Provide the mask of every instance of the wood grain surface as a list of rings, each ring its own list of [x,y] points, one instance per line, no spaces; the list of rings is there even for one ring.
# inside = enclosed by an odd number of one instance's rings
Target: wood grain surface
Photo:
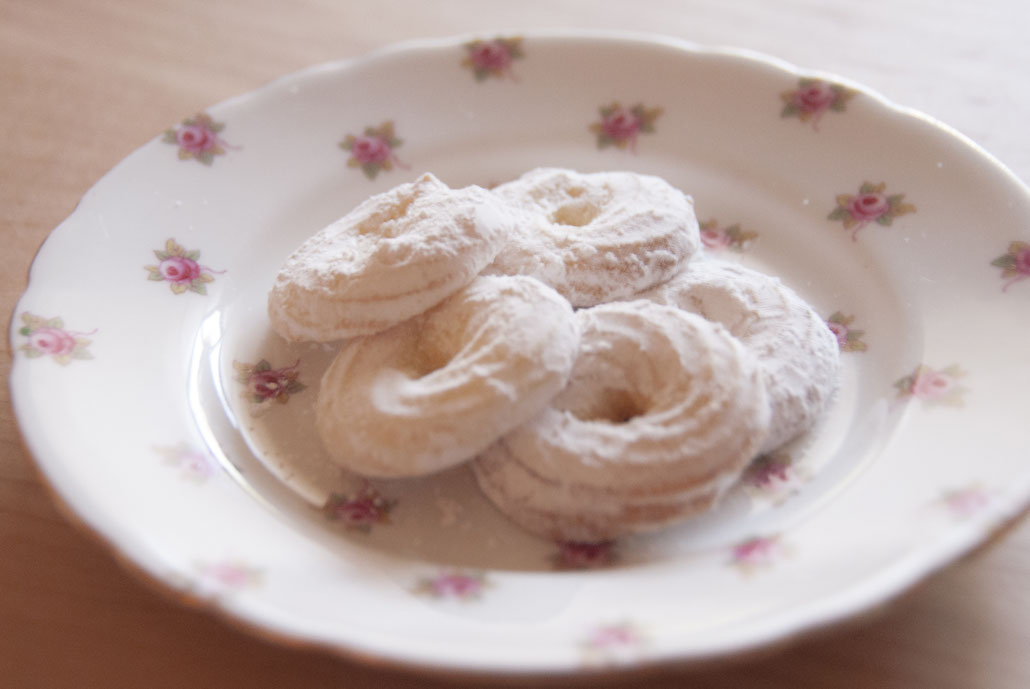
[[[0,0],[0,257],[0,302],[6,320],[26,283],[28,266],[46,234],[69,214],[82,194],[125,155],[184,117],[307,65],[356,55],[405,38],[549,28],[600,28],[660,32],[711,45],[734,45],[772,54],[805,67],[840,73],[948,123],[990,150],[1025,180],[1030,177],[1030,3],[1020,0],[967,2],[812,0],[692,0],[521,0],[517,2],[382,0],[255,0]],[[167,598],[133,574],[100,542],[76,527],[55,505],[20,441],[6,385],[0,386],[0,687],[9,688],[365,688],[472,686],[466,682],[364,665],[315,652],[281,647]],[[604,686],[925,689],[1020,688],[1030,687],[1030,524],[1022,523],[989,549],[942,572],[902,599],[852,625],[731,664],[603,681]],[[12,354],[6,347],[2,366],[6,380]]]

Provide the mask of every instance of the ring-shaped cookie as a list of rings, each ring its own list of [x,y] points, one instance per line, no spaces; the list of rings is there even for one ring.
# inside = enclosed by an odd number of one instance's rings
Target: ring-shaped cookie
[[[316,404],[316,426],[326,449],[337,464],[365,476],[394,477],[422,475],[440,471],[473,457],[505,433],[539,412],[566,383],[576,356],[579,339],[572,308],[558,293],[533,278],[520,277],[480,277],[424,314],[381,333],[347,341],[323,377]]]
[[[474,186],[453,190],[428,172],[418,179],[367,199],[352,211],[305,241],[282,265],[268,298],[268,312],[273,329],[287,340],[324,342],[382,331],[430,308],[474,279],[495,256],[511,230],[511,220],[504,206],[487,190]]]
[[[534,533],[561,540],[595,541],[614,538],[625,533],[654,529],[706,509],[735,481],[760,447],[768,428],[769,409],[756,361],[724,327],[676,308],[642,301],[599,305],[576,313],[581,333],[580,352],[567,387],[537,417],[503,437],[472,463],[483,492],[507,515]]]
[[[538,168],[493,190],[516,212],[516,229],[507,243],[484,273],[531,275],[552,286],[576,307],[590,306],[635,294],[671,277],[700,247],[699,230],[691,198],[658,177],[628,172],[581,173],[561,168]]]
[[[693,261],[680,275],[640,296],[659,303],[673,305],[722,324],[754,354],[759,362],[772,411],[769,433],[761,449],[762,454],[773,451],[814,426],[831,402],[840,384],[840,351],[836,338],[825,322],[810,305],[777,278],[742,266],[718,260]]]

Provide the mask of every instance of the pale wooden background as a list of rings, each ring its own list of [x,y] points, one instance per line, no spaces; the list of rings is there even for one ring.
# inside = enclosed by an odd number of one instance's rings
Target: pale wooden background
[[[352,56],[406,38],[538,28],[582,27],[658,31],[712,45],[735,45],[770,53],[805,67],[837,72],[949,123],[996,154],[1023,179],[1030,179],[1030,4],[1023,0],[938,1],[922,0],[632,0],[523,0],[504,2],[468,0],[291,0],[0,0],[0,217],[2,224],[0,295],[5,323],[22,289],[30,259],[48,232],[71,212],[77,200],[103,173],[152,136],[196,111],[312,63]],[[76,529],[54,507],[20,444],[4,384],[0,389],[0,688],[200,688],[443,687],[450,683],[272,645],[164,598],[122,568],[105,548]],[[647,687],[810,687],[907,689],[1030,688],[1030,524],[1023,524],[992,549],[941,574],[894,605],[857,625],[793,645],[775,655],[728,666],[650,678]],[[613,682],[617,687],[646,685],[637,678]],[[4,351],[4,376],[11,359]]]

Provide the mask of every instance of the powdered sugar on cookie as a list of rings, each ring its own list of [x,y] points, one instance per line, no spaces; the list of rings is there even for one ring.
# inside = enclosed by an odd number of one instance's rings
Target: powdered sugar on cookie
[[[758,454],[770,452],[813,427],[829,407],[839,385],[840,353],[832,333],[804,300],[774,277],[705,257],[691,198],[658,177],[627,172],[584,173],[543,167],[490,191],[477,187],[452,190],[430,174],[371,198],[303,244],[284,264],[269,295],[269,315],[275,330],[288,340],[344,341],[322,380],[316,406],[317,430],[332,461],[360,475],[384,478],[420,476],[469,463],[484,494],[517,523],[538,535],[566,541],[601,540],[666,526],[711,508]]]
[[[486,272],[490,274],[519,274],[532,276],[550,285],[579,308],[626,297],[666,280],[700,249],[700,236],[691,198],[658,177],[625,172],[580,173],[562,168],[539,168],[494,189],[495,194],[507,202],[516,221],[515,231]]]
[[[672,280],[639,296],[664,304],[671,304],[723,325],[757,357],[767,389],[772,413],[769,435],[761,447],[762,454],[774,450],[812,427],[823,414],[836,393],[840,379],[839,347],[833,334],[815,311],[792,290],[776,278],[738,265],[711,260],[694,262]]]
[[[372,197],[306,241],[284,263],[269,294],[268,311],[272,327],[287,340],[328,341],[378,332],[418,315],[466,285],[493,259],[512,230],[513,222],[500,201],[488,191],[476,186],[453,190],[428,172],[413,182]]]

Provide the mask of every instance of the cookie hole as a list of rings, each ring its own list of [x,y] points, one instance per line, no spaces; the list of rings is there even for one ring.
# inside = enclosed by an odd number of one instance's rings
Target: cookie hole
[[[434,373],[446,367],[452,358],[439,351],[430,351],[424,348],[419,348],[411,352],[395,365],[413,380],[421,379]]]
[[[442,334],[435,329],[428,327],[423,319],[416,318],[396,327],[398,339],[404,340],[404,345],[399,348],[394,356],[393,367],[412,380],[420,380],[448,366],[458,353]]]
[[[647,409],[639,397],[626,390],[608,388],[601,391],[596,397],[582,400],[585,404],[567,409],[581,421],[601,421],[616,424],[625,423],[646,413]]]
[[[551,214],[551,219],[554,223],[568,226],[581,227],[586,226],[596,218],[600,209],[593,203],[585,202],[575,202],[566,204],[560,207]]]

